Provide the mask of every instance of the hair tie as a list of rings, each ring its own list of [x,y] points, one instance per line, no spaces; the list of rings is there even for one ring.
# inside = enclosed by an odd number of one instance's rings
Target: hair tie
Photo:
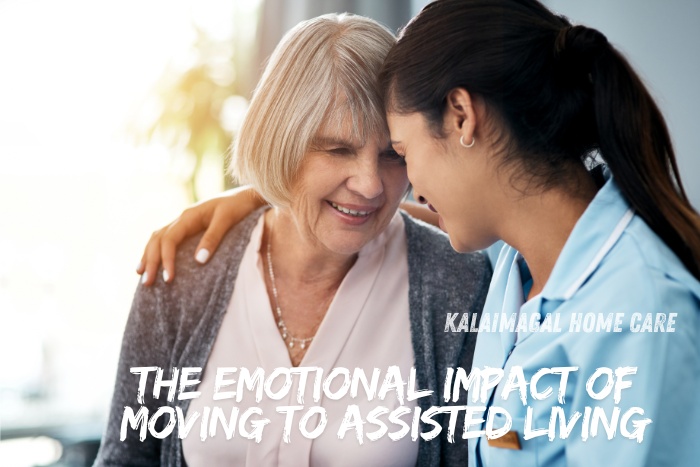
[[[568,26],[559,30],[554,44],[554,58],[558,64],[557,68],[563,76],[573,77],[575,80],[584,79],[589,83],[593,83],[593,72],[597,60],[609,47],[607,38],[596,29],[580,26]]]
[[[607,37],[597,30],[584,26],[578,25],[576,26],[570,26],[560,29],[555,40],[554,51],[556,58],[573,58],[580,59],[584,61],[591,61],[596,58],[603,51],[608,47]]]

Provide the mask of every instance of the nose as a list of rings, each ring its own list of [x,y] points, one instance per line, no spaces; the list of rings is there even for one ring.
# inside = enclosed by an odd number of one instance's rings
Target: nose
[[[349,178],[347,184],[348,189],[360,195],[366,199],[372,199],[376,198],[382,194],[384,190],[383,182],[380,171],[378,158],[375,154],[373,157],[358,157],[353,168],[353,172]]]

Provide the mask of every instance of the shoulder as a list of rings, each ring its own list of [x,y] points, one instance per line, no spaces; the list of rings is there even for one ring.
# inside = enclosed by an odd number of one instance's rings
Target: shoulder
[[[671,346],[685,342],[697,341],[700,336],[700,284],[687,270],[675,255],[641,219],[635,218],[586,282],[570,301],[562,305],[584,315],[599,314],[614,314],[621,317],[623,331],[632,331],[628,336],[637,339],[650,339],[655,347],[663,342]],[[666,333],[642,332],[649,321],[657,329],[657,320],[670,322],[663,328],[669,328],[671,319],[675,322],[674,331]],[[597,339],[620,341],[620,334],[603,333]],[[581,335],[582,344],[585,348],[592,335]]]
[[[670,249],[648,226],[643,220],[636,216],[618,242],[602,263],[597,281],[616,285],[614,295],[630,303],[634,303],[647,308],[664,308],[684,302],[698,307],[700,303],[700,284],[684,266],[680,260]]]
[[[138,313],[161,322],[177,320],[176,315],[185,315],[188,322],[204,310],[203,304],[209,303],[214,295],[226,295],[232,293],[239,264],[257,221],[264,210],[261,209],[252,213],[228,232],[207,264],[203,265],[194,260],[195,250],[201,238],[201,234],[186,239],[178,248],[176,254],[176,275],[170,283],[161,281],[162,269],[158,271],[158,279],[149,288],[139,284],[136,292],[131,314]]]
[[[238,265],[248,244],[253,230],[266,208],[261,208],[250,214],[226,233],[216,251],[206,265],[202,265],[195,261],[195,250],[203,234],[199,234],[185,240],[178,248],[176,255],[176,275],[172,284],[173,288],[186,290],[195,285],[200,286],[211,282],[212,278],[223,275],[230,267]]]
[[[629,244],[629,248],[633,249],[639,259],[645,267],[655,272],[657,275],[666,276],[684,284],[693,289],[696,293],[700,293],[700,284],[685,267],[682,262],[675,254],[641,218],[636,215],[622,239]]]
[[[451,320],[476,317],[481,314],[491,279],[491,265],[486,255],[480,252],[461,254],[454,251],[446,234],[438,229],[403,214],[408,248],[409,302],[416,370],[419,378],[427,386],[437,389],[430,402],[435,406],[441,396],[441,381],[449,368],[459,367],[470,368],[477,334],[465,332],[449,332],[448,324]]]

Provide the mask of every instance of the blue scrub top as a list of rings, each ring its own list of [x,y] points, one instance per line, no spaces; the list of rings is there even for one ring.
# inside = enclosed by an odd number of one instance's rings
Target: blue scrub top
[[[480,325],[504,314],[533,324],[511,332],[508,326],[490,332],[480,329],[472,369],[503,368],[505,376],[494,390],[489,391],[484,400],[474,400],[478,391],[470,393],[469,407],[500,407],[510,415],[521,449],[491,446],[484,435],[470,439],[470,466],[697,466],[700,458],[700,284],[658,236],[630,208],[610,176],[577,223],[565,245],[542,292],[525,303],[523,289],[530,274],[520,254],[507,244],[500,251]],[[561,403],[558,399],[562,376],[554,374],[545,375],[534,384],[541,401],[532,396],[528,383],[524,404],[517,389],[504,398],[503,391],[512,368],[521,367],[526,382],[542,368],[578,367],[569,374]],[[588,393],[586,383],[598,368],[611,368],[613,385],[609,395],[598,400]],[[635,366],[637,372],[620,378],[632,386],[619,385],[620,400],[614,401],[616,369]],[[667,320],[652,333],[644,324],[650,315],[653,324],[660,315]],[[589,388],[595,394],[605,389],[607,372]],[[508,418],[494,410],[493,429],[502,427]],[[592,317],[603,321],[599,333],[583,324]],[[611,314],[620,321],[607,332],[605,318]],[[675,313],[674,332],[661,332],[662,327],[667,330],[671,313]],[[560,407],[555,415],[554,431],[548,431],[554,407]],[[569,435],[562,433],[562,418],[569,424]],[[528,410],[530,440],[524,439]],[[615,433],[609,440],[605,425]],[[543,327],[548,313],[550,326]],[[548,386],[552,394],[542,397]]]

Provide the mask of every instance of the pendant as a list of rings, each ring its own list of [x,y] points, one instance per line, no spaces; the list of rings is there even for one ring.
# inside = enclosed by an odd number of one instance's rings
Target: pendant
[[[306,343],[307,342],[303,341],[301,343],[301,349],[304,350],[305,348]]]

